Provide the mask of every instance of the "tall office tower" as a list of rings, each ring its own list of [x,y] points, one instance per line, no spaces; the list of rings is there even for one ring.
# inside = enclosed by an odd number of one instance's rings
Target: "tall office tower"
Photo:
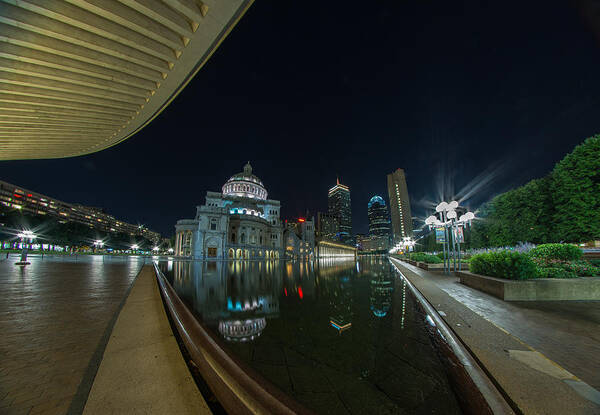
[[[319,212],[317,214],[317,236],[323,239],[333,241],[336,237],[339,231],[338,218],[335,216],[327,213]]]
[[[412,224],[410,204],[405,175],[404,170],[399,167],[396,171],[387,175],[388,192],[389,196],[393,237],[395,242],[401,241],[403,237],[412,236]]]
[[[339,233],[340,237],[339,238],[341,242],[348,243],[352,242],[352,223],[351,204],[350,191],[348,187],[339,183],[339,178],[336,185],[329,190],[328,195],[328,213],[338,218]]]
[[[387,207],[384,200],[381,196],[376,195],[372,197],[368,203],[369,234],[371,236],[379,236],[390,237],[390,224]]]

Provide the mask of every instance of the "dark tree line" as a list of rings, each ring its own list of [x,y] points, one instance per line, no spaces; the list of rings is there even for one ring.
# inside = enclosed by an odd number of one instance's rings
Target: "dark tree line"
[[[584,242],[600,239],[600,134],[587,139],[559,162],[555,166],[550,174],[540,179],[533,180],[518,188],[499,195],[480,207],[476,215],[483,219],[473,224],[471,245],[475,248],[514,245],[520,242],[544,243],[557,242]]]

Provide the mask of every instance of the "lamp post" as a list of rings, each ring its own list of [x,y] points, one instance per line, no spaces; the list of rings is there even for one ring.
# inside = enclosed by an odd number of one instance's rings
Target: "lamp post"
[[[140,249],[138,248],[140,247],[136,244],[133,244],[131,247],[132,250],[135,255],[136,250]]]
[[[159,248],[158,246],[154,246],[153,249],[153,250],[156,256],[157,253],[158,255]]]
[[[30,264],[27,260],[28,249],[28,245],[25,245],[25,241],[30,243],[38,237],[31,231],[29,230],[25,230],[17,234],[20,239],[22,247],[21,256],[20,260],[14,264],[24,266]]]
[[[104,246],[104,242],[100,240],[95,240],[93,244],[94,246],[94,253],[96,253],[96,251],[98,248],[102,248]]]
[[[462,215],[457,219],[456,209],[458,208],[458,202],[452,201],[450,202],[442,202],[436,206],[436,212],[440,215],[440,219],[434,215],[428,217],[424,222],[431,228],[438,228],[443,227],[444,231],[443,251],[444,253],[444,272],[449,275],[450,265],[450,250],[452,249],[453,272],[456,272],[456,253],[458,244],[459,270],[461,269],[460,254],[460,241],[457,241],[458,228],[466,224],[470,224],[472,219],[476,217],[472,212],[468,212]]]

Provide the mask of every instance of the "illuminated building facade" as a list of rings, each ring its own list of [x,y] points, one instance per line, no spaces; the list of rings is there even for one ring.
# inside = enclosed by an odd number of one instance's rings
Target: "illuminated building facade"
[[[372,197],[368,203],[369,234],[371,236],[390,237],[390,224],[387,207],[384,199],[380,196],[377,195]]]
[[[338,218],[334,215],[327,213],[321,212],[317,212],[317,235],[320,239],[333,241],[336,240],[339,229],[339,223]]]
[[[390,203],[391,219],[394,242],[399,242],[405,237],[412,237],[412,223],[410,203],[405,174],[404,170],[400,168],[394,172],[387,175],[388,192]]]
[[[283,254],[283,229],[280,219],[280,201],[267,199],[268,194],[261,180],[253,174],[251,165],[247,162],[242,172],[234,175],[222,186],[222,193],[207,191],[205,204],[197,207],[195,218],[179,220],[176,225],[175,255],[199,259],[212,258],[216,259],[239,258],[247,259],[278,258]]]
[[[156,243],[161,240],[161,235],[148,229],[143,225],[135,225],[117,219],[98,208],[68,203],[0,180],[0,203],[3,208],[16,209],[28,214],[39,216],[47,216],[57,218],[61,223],[76,222],[107,233],[125,233],[134,236],[142,236]]]
[[[329,190],[328,195],[328,213],[338,219],[339,239],[341,242],[348,243],[352,240],[352,221],[351,202],[350,191],[348,187],[339,183],[339,178],[336,185]]]
[[[315,234],[314,219],[310,220],[303,218],[297,218],[299,219],[295,222],[288,221],[283,235],[285,254],[286,258],[290,259],[305,258],[311,258],[314,256],[315,238]]]

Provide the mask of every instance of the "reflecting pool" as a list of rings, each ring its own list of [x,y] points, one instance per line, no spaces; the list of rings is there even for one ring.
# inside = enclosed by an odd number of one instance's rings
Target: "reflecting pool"
[[[371,257],[362,259],[301,261],[161,262],[159,266],[176,291],[206,328],[222,339],[228,352],[315,412],[331,414],[405,414],[457,414],[461,412],[437,353],[432,344],[425,319],[404,281],[385,257]]]

